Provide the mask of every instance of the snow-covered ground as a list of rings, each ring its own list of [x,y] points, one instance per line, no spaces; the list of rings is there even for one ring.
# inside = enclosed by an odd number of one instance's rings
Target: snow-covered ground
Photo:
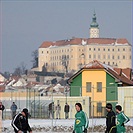
[[[53,121],[50,119],[29,119],[29,122],[33,130],[33,133],[40,133],[44,132],[43,133],[47,132],[52,133],[51,129],[52,125],[56,131],[56,132],[60,132],[61,133],[62,129],[63,131],[63,132],[67,133],[71,133],[73,128],[74,120],[75,119],[54,119]],[[89,119],[89,127],[98,126],[102,125],[102,127],[105,127],[105,122],[106,122],[105,118],[101,118],[97,119],[93,118],[95,119]],[[3,120],[2,123],[2,128],[5,130],[1,133],[13,133],[13,130],[11,126],[11,120]],[[133,118],[125,125],[128,125],[133,126]]]

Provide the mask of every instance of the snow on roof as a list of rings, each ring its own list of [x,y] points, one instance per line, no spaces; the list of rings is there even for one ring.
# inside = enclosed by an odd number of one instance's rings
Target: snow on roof
[[[118,74],[114,69],[114,68],[106,64],[103,64],[102,62],[98,62],[103,66],[104,66],[104,68],[108,70],[109,69],[110,69],[116,73],[117,74]]]

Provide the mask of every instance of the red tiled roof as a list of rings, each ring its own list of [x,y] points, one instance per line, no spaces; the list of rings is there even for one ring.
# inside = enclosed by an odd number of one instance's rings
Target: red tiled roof
[[[46,48],[53,45],[53,42],[50,42],[46,41],[44,42],[43,42],[39,48]]]
[[[90,44],[115,44],[117,42],[119,44],[124,44],[128,43],[128,44],[130,43],[126,40],[128,39],[120,38],[122,39],[107,38],[87,38],[89,39],[83,38],[71,38],[73,39],[64,40],[54,41],[56,42],[47,41],[43,42],[39,48],[46,48],[52,46],[64,46],[70,44],[71,45],[75,45],[83,43],[82,42],[82,40],[87,41],[88,46]]]
[[[130,43],[126,40],[128,39],[122,38],[121,39],[117,39],[117,43],[120,44]]]
[[[124,75],[129,79],[131,80],[131,75],[132,69],[128,68],[123,69],[119,68],[114,68],[114,69],[118,74],[120,76]]]
[[[73,77],[74,77],[83,70],[86,69],[103,69],[113,76],[119,80],[123,83],[127,84],[128,85],[133,85],[133,81],[129,78],[129,76],[131,73],[131,69],[124,69],[118,68],[114,68],[108,65],[104,64],[103,63],[96,60],[93,61],[87,64],[80,70],[70,78],[70,82]]]
[[[111,44],[116,42],[116,39],[108,38],[91,38],[87,40],[88,44]]]

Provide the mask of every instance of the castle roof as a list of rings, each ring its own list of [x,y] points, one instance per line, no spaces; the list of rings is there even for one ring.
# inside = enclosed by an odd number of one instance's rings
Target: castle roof
[[[73,45],[77,45],[81,44],[81,46],[83,41],[86,42],[86,45],[97,44],[102,45],[102,44],[104,45],[109,44],[107,45],[112,44],[110,45],[115,44],[113,45],[118,44],[128,44],[130,43],[126,40],[128,39],[122,38],[117,38],[119,39],[111,38],[87,38],[89,39],[83,38],[74,38],[65,40],[54,41],[56,42],[47,41],[43,42],[39,48],[47,48],[51,46],[60,46]]]

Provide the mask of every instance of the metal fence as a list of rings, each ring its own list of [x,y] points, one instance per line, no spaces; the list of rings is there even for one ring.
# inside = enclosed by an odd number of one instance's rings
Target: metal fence
[[[100,88],[103,90],[98,90],[96,86],[91,87],[91,90],[85,87],[78,86],[74,86],[70,91],[68,94],[64,93],[64,95],[58,95],[54,92],[48,93],[48,95],[47,96],[43,95],[41,96],[38,92],[34,90],[30,90],[23,92],[4,92],[1,96],[0,100],[1,100],[5,107],[4,114],[4,119],[10,119],[11,117],[11,112],[10,107],[13,101],[14,102],[15,102],[18,107],[17,112],[20,112],[24,107],[28,108],[30,113],[30,117],[35,118],[40,118],[47,119],[52,117],[50,117],[49,104],[53,102],[54,102],[55,106],[56,106],[58,101],[60,102],[61,106],[61,118],[65,118],[64,107],[67,102],[70,106],[69,118],[74,118],[74,115],[75,111],[71,111],[71,109],[75,110],[74,106],[76,102],[81,102],[81,103],[86,111],[88,112],[88,116],[91,118],[101,118],[106,116],[106,111],[105,107],[108,102],[112,103],[113,105],[113,109],[115,112],[115,106],[117,103],[122,105],[124,111],[128,117],[133,117],[133,91],[132,93],[133,88],[129,88],[131,89],[129,91],[126,87],[126,92],[120,91],[125,89],[124,88],[120,88],[116,89],[116,86],[110,87],[108,88],[104,87]],[[54,116],[56,119],[56,111],[54,107],[53,110]],[[109,89],[108,94],[108,96],[106,90]],[[88,102],[84,101],[89,98]],[[72,98],[76,98],[73,101]],[[70,98],[69,95],[68,95],[70,92]]]

